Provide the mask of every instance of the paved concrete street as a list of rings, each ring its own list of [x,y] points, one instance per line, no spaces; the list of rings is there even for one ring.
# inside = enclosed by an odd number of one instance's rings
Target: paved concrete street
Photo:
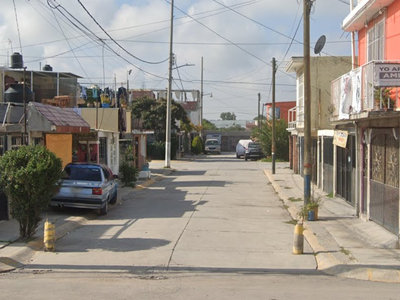
[[[122,194],[122,202],[111,210],[108,215],[95,218],[88,218],[81,227],[70,232],[56,242],[56,252],[37,251],[28,264],[12,272],[0,274],[1,299],[23,299],[38,300],[50,296],[60,300],[73,299],[231,299],[397,299],[400,288],[397,284],[370,282],[332,276],[317,270],[315,257],[311,248],[305,240],[303,255],[292,255],[294,226],[287,210],[269,182],[264,170],[270,168],[270,164],[236,159],[234,154],[199,156],[192,160],[173,161],[171,165],[174,171],[145,188]],[[162,169],[164,162],[152,162],[152,168]]]
[[[124,200],[122,205],[113,210],[106,216],[89,221],[86,225],[58,241],[56,246],[57,252],[38,252],[28,268],[57,270],[86,271],[138,272],[151,270],[160,271],[216,271],[294,273],[315,272],[316,264],[311,250],[306,243],[305,251],[306,255],[297,256],[292,254],[293,240],[293,225],[288,223],[291,219],[287,211],[270,185],[263,171],[263,163],[245,161],[230,157],[213,155],[194,162],[180,162],[173,165],[176,170],[166,178]]]

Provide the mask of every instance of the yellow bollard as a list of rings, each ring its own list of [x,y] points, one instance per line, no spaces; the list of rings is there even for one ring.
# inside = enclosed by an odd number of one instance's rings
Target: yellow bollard
[[[45,251],[55,251],[55,226],[54,222],[51,222],[47,220],[44,225],[44,241]]]
[[[304,237],[303,234],[303,224],[299,222],[295,226],[294,232],[293,249],[293,254],[303,254]]]

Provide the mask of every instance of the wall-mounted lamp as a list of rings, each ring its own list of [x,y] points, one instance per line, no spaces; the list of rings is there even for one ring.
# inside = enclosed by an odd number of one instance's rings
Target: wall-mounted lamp
[[[366,29],[367,27],[368,29],[368,22],[366,21],[364,25]]]

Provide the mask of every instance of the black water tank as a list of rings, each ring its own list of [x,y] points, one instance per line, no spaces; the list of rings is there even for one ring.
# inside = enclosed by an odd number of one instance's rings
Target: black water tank
[[[23,84],[15,84],[11,86],[5,91],[4,98],[4,102],[18,103],[22,103],[24,102],[23,95]],[[31,101],[33,101],[33,94],[31,90],[27,87],[25,88],[26,96],[26,101],[27,103]]]
[[[17,52],[16,52],[11,55],[11,68],[15,69],[22,68],[23,68],[23,58],[21,54]]]
[[[53,69],[50,65],[46,64],[42,69],[44,71],[53,71]]]

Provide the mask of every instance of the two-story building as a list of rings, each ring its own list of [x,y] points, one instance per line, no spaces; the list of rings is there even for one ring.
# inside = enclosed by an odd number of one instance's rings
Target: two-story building
[[[331,97],[330,93],[331,81],[347,71],[351,70],[351,57],[343,57],[317,56],[310,58],[310,79],[311,113],[310,118],[311,124],[312,146],[312,181],[329,193],[332,189],[333,162],[329,159],[332,153],[333,126],[329,120],[331,105]],[[296,73],[296,106],[289,110],[288,123],[288,130],[291,134],[289,144],[289,154],[290,166],[296,174],[303,174],[304,134],[304,64],[303,57],[292,57],[286,67],[286,72]]]
[[[358,53],[353,52],[354,67],[350,72],[346,72],[332,82],[332,100],[330,108],[330,119],[335,127],[333,155],[334,159],[335,178],[334,193],[342,197],[354,205],[356,214],[366,220],[372,220],[393,233],[399,236],[399,156],[400,112],[400,57],[398,47],[400,43],[400,0],[364,0],[358,2],[354,8],[350,7],[350,13],[343,21],[342,28],[346,31],[358,36]]]

